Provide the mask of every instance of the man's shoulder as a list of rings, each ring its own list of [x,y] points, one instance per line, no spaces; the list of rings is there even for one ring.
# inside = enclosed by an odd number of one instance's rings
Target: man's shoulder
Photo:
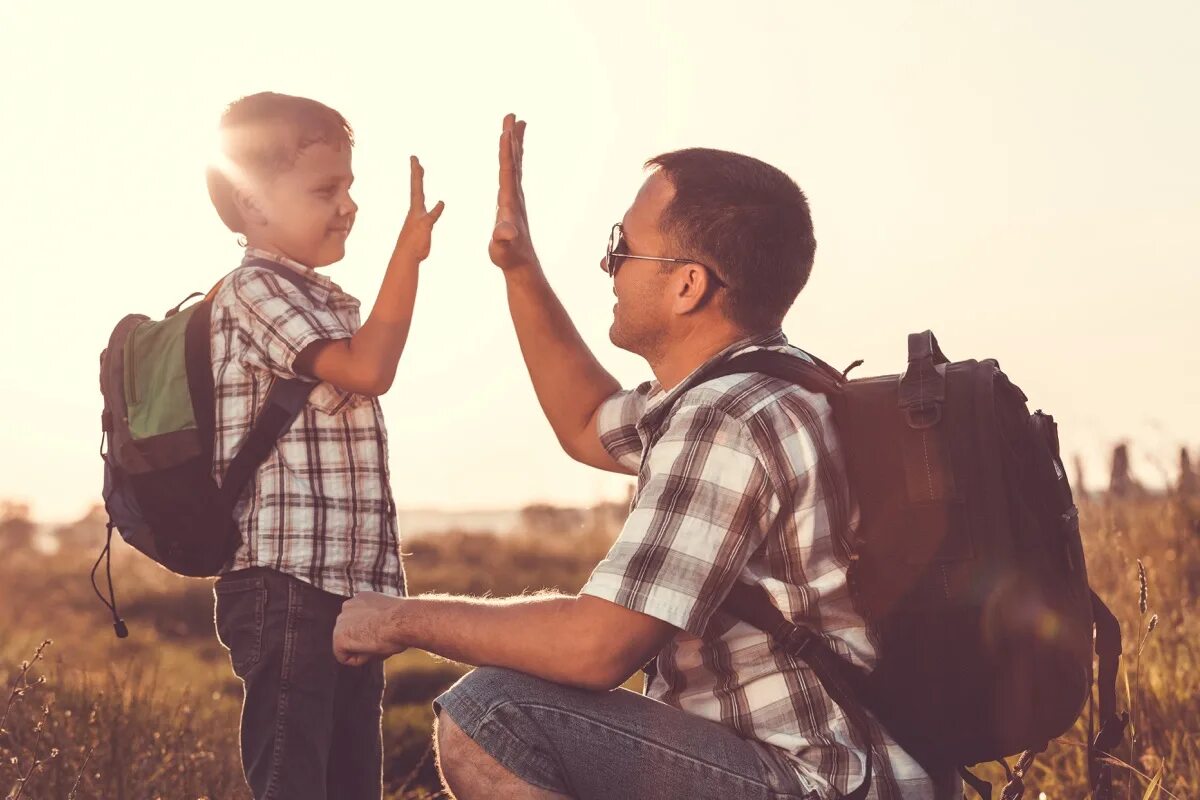
[[[806,416],[821,418],[828,417],[830,408],[827,398],[796,383],[774,376],[753,372],[725,375],[700,382],[689,388],[679,397],[674,414],[691,411],[710,410],[744,425],[766,424],[772,427],[795,425],[796,410],[803,410]]]

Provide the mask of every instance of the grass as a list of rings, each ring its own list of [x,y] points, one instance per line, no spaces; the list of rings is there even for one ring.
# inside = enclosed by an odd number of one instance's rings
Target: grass
[[[88,577],[94,553],[64,552],[51,557],[29,548],[16,549],[0,568],[0,687],[31,683],[12,703],[0,737],[0,791],[24,798],[103,798],[109,800],[198,798],[247,800],[236,743],[241,688],[213,631],[211,582],[174,577],[122,546],[115,547],[113,568],[119,605],[132,633],[126,640],[115,639],[107,612],[94,595]],[[486,533],[455,532],[415,538],[405,543],[411,590],[502,595],[543,588],[578,589],[607,548],[611,533],[582,527],[539,544],[532,536],[499,537]],[[385,699],[385,795],[388,800],[414,800],[436,796],[439,785],[430,753],[431,701],[465,672],[466,667],[411,650],[388,660]],[[34,663],[32,654],[50,633],[54,638]],[[21,660],[33,662],[22,673]],[[0,689],[0,704],[10,692]]]
[[[118,642],[87,578],[92,553],[68,553],[50,557],[29,549],[16,549],[0,565],[0,665],[0,704],[18,686],[0,726],[0,790],[13,798],[192,799],[242,800],[249,797],[242,783],[236,743],[240,688],[213,633],[210,583],[178,578],[121,549],[113,562],[118,594],[132,636]],[[1132,711],[1131,731],[1117,756],[1124,764],[1116,769],[1116,798],[1200,797],[1200,621],[1196,600],[1200,585],[1200,502],[1150,496],[1114,502],[1099,498],[1080,504],[1091,582],[1121,621],[1125,646],[1120,683],[1121,706]],[[414,538],[405,543],[412,590],[504,594],[549,587],[577,590],[606,548],[612,529],[583,527],[570,532],[504,537],[462,531]],[[435,798],[438,784],[429,753],[430,701],[464,672],[464,667],[411,650],[388,661],[385,706],[386,797],[390,800]],[[1082,720],[1035,761],[1025,779],[1027,798],[1079,798],[1086,795],[1085,724]],[[1003,783],[999,766],[980,769],[991,781]],[[48,637],[54,638],[35,660],[36,648]]]

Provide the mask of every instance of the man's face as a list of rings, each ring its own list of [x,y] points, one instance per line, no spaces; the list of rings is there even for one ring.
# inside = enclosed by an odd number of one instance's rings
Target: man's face
[[[273,177],[262,187],[257,195],[266,223],[257,237],[287,257],[314,268],[335,263],[344,257],[346,240],[353,225],[358,208],[348,192],[354,179],[351,167],[351,148],[346,144],[338,148],[318,141],[306,147],[299,153],[292,168]]]
[[[670,319],[668,289],[670,271],[660,262],[637,259],[621,259],[613,279],[613,289],[618,301],[614,308],[614,319],[610,329],[610,340],[617,346],[648,358],[656,356],[667,336]],[[622,251],[637,255],[671,257],[670,244],[660,229],[659,222],[662,212],[674,198],[674,187],[660,171],[651,175],[644,183],[622,221],[625,236]]]

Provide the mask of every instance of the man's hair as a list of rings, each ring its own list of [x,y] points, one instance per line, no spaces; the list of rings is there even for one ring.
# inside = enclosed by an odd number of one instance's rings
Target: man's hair
[[[807,198],[797,184],[782,171],[752,157],[714,149],[690,148],[660,155],[646,162],[647,167],[658,167],[672,183],[676,194],[662,214],[659,226],[680,252],[671,255],[692,258],[714,269],[728,285],[722,304],[727,317],[746,332],[760,332],[778,327],[811,273],[816,245]]]
[[[209,196],[221,219],[231,231],[244,233],[244,223],[234,203],[234,185],[244,179],[267,180],[290,169],[304,148],[319,142],[335,147],[352,147],[354,138],[350,125],[339,112],[311,99],[269,92],[263,92],[241,98],[228,106],[221,117],[218,130],[220,140],[216,163],[209,165],[206,174]]]

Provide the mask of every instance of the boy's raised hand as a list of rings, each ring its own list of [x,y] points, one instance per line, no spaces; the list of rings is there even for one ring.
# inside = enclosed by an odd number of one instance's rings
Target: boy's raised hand
[[[430,252],[432,229],[444,210],[444,202],[438,201],[432,210],[426,211],[423,181],[424,170],[416,156],[410,156],[410,208],[399,235],[395,249],[396,253],[419,262],[428,257]]]
[[[504,119],[499,144],[499,186],[496,221],[489,247],[489,256],[494,264],[504,270],[537,264],[537,258],[531,238],[522,184],[523,141],[526,123],[516,119],[514,114],[507,114]]]

